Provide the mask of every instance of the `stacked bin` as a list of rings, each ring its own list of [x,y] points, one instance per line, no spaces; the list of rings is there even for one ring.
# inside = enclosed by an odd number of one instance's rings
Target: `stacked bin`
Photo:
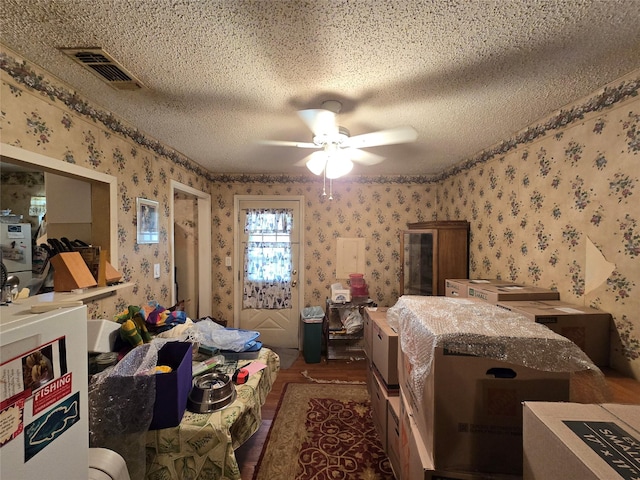
[[[364,279],[364,275],[360,273],[353,273],[349,275],[350,279],[350,291],[352,300],[360,298],[368,298],[368,288]]]
[[[301,314],[301,319],[303,326],[303,354],[306,363],[318,363],[321,361],[322,341],[322,328],[324,317],[324,312],[321,306],[305,307]]]

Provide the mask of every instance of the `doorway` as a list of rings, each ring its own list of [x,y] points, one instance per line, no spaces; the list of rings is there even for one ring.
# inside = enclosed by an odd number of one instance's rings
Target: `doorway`
[[[186,300],[185,310],[194,318],[202,318],[212,315],[211,308],[212,303],[211,224],[211,199],[209,194],[172,180],[171,185],[171,215],[170,222],[172,243],[171,248],[172,262],[170,275],[172,288],[171,296],[173,305],[182,300]]]
[[[299,348],[299,317],[304,298],[304,269],[299,267],[304,256],[302,242],[303,196],[236,196],[234,200],[234,210],[237,221],[234,234],[234,277],[235,281],[234,296],[234,324],[240,328],[260,332],[260,342],[270,347]],[[287,259],[290,254],[290,265],[287,269],[290,275],[287,280],[290,284],[290,294],[285,305],[278,305],[284,308],[268,308],[264,306],[253,307],[249,305],[244,297],[246,285],[250,275],[245,269],[245,248],[250,240],[254,243],[256,235],[245,233],[247,211],[262,210],[286,210],[291,212],[291,227],[285,232],[272,237],[258,235],[259,241],[264,244],[270,242],[282,245],[287,244]]]

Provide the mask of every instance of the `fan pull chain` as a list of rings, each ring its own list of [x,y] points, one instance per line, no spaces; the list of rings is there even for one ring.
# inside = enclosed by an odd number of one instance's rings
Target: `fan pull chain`
[[[326,196],[326,170],[327,169],[323,170],[323,191],[322,196]]]
[[[326,189],[326,165],[323,171],[323,191],[322,196],[325,197],[327,196]],[[330,179],[330,185],[329,200],[333,200],[332,191],[332,179]]]

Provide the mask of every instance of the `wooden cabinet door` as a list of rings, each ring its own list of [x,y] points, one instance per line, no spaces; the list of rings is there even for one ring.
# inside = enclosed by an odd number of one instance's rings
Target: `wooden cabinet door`
[[[445,295],[445,279],[468,278],[469,248],[468,242],[469,234],[469,223],[465,221],[435,221],[409,224],[409,229],[402,232],[400,239],[400,257],[401,269],[399,295]]]
[[[402,232],[400,253],[401,265],[401,272],[400,295],[434,295],[437,288],[437,270],[438,266],[437,257],[437,230],[414,230]]]

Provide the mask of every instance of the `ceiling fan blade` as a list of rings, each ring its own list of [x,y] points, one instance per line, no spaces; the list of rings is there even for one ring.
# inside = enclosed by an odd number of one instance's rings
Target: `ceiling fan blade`
[[[406,126],[369,133],[353,136],[348,139],[348,146],[355,148],[364,148],[377,146],[412,142],[417,139],[417,131],[411,127]]]
[[[306,163],[310,160],[311,156],[312,155],[307,155],[302,159],[295,163],[294,166],[298,167],[302,167],[306,166]]]
[[[319,135],[336,134],[338,131],[338,127],[336,121],[336,114],[331,111],[323,109],[308,109],[297,111],[300,117],[315,135]]]
[[[258,143],[263,145],[282,146],[291,146],[301,148],[322,148],[317,145],[313,143],[307,142],[284,141],[272,140],[259,140]]]
[[[353,148],[344,149],[348,152],[349,156],[352,161],[360,163],[364,165],[373,165],[378,164],[385,160],[385,157],[369,152],[362,150]]]

